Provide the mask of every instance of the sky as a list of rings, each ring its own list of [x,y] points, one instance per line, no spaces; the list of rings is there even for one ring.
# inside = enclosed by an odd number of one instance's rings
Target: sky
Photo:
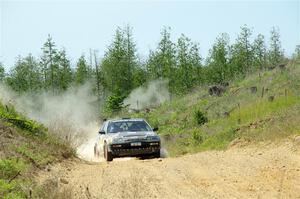
[[[274,25],[280,28],[282,46],[289,57],[294,52],[295,46],[300,44],[300,0],[264,1],[248,1],[244,0],[236,1],[174,1],[168,0],[160,1],[156,0],[132,1],[85,1],[81,0],[28,1],[0,0],[0,60],[7,70],[12,67],[18,55],[25,56],[31,53],[37,57],[41,55],[41,48],[49,33],[55,42],[58,49],[65,48],[73,66],[82,54],[89,56],[89,49],[95,49],[99,52],[98,56],[101,58],[112,40],[116,28],[128,24],[133,27],[133,33],[139,56],[146,59],[150,49],[155,49],[160,39],[160,32],[165,25],[171,27],[172,40],[176,42],[177,38],[183,33],[194,41],[199,43],[202,58],[207,56],[209,50],[218,35],[224,32],[228,33],[232,43],[236,39],[242,25],[247,24],[253,31],[253,39],[258,33],[264,34],[269,41],[270,31]]]

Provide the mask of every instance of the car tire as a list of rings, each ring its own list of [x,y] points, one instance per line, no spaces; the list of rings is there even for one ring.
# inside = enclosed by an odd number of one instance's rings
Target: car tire
[[[159,151],[155,153],[154,154],[155,159],[156,158],[160,158],[161,156],[160,155],[160,151]]]
[[[113,160],[113,155],[112,154],[108,149],[108,147],[106,143],[104,146],[104,157],[107,162],[109,162]]]

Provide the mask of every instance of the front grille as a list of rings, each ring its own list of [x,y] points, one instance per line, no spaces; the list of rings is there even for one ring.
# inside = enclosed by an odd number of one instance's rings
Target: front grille
[[[149,147],[147,148],[132,148],[128,149],[120,148],[113,149],[114,152],[128,152],[143,151],[154,151],[159,149],[159,147]]]
[[[131,143],[118,144],[114,144],[111,146],[112,150],[119,149],[143,149],[157,147],[155,148],[159,147],[158,148],[160,147],[160,143],[158,142],[141,142],[141,145],[142,146],[131,146]],[[150,145],[150,143],[157,143],[157,145]],[[140,141],[141,140],[137,141],[138,142],[140,142]]]
[[[124,141],[131,142],[136,142],[144,141],[148,140],[144,137],[135,137],[133,138],[128,137],[124,138]]]

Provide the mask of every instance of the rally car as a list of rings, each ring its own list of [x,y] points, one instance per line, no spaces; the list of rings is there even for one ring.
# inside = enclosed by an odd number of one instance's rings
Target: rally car
[[[99,135],[97,143],[95,145],[95,151],[97,147],[103,147],[104,158],[108,161],[112,161],[116,157],[133,157],[131,156],[139,157],[150,156],[158,158],[160,157],[161,141],[159,136],[155,132],[159,128],[151,128],[149,124],[143,119],[139,119],[121,118],[123,119],[107,120],[105,121],[99,131]],[[94,152],[97,154],[97,151]]]

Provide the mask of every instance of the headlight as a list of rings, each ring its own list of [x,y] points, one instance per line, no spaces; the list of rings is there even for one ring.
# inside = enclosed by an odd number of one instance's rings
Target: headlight
[[[147,139],[149,141],[158,141],[159,139],[159,137],[157,136],[148,136]]]
[[[113,143],[117,143],[124,142],[124,139],[122,138],[113,138]]]

